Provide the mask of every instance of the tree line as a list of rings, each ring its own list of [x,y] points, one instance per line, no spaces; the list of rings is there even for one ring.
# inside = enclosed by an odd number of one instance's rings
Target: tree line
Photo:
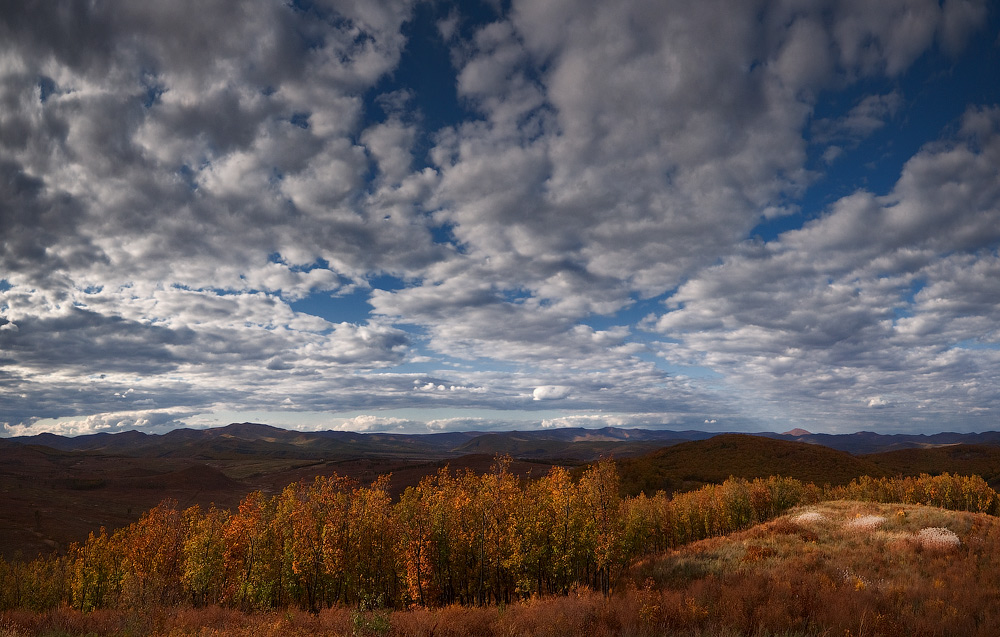
[[[675,495],[621,497],[617,466],[607,459],[591,466],[577,479],[560,466],[535,481],[519,478],[510,471],[510,458],[500,458],[486,474],[454,473],[445,468],[409,488],[395,502],[389,493],[389,477],[382,476],[366,487],[334,474],[292,484],[273,497],[254,491],[233,511],[195,506],[182,510],[169,499],[144,514],[136,523],[110,533],[102,529],[66,552],[25,562],[0,562],[0,608],[44,610],[64,604],[80,609],[217,604],[245,610],[265,610],[293,606],[314,611],[331,606],[386,607],[503,604],[525,597],[567,593],[577,586],[608,592],[625,569],[638,558],[711,536],[729,533],[770,519],[796,505],[841,498],[934,505],[997,515],[1000,499],[982,478],[947,475],[889,479],[862,478],[845,487],[822,488],[790,478],[736,479]]]

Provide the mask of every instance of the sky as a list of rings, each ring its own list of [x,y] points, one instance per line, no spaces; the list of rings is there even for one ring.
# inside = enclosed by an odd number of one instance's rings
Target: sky
[[[252,420],[295,429],[407,433],[607,426],[705,430],[917,433],[1000,430],[1000,5],[978,0],[822,0],[665,2],[656,0],[369,1],[185,0],[153,2],[51,0],[0,4],[0,436],[205,427]]]

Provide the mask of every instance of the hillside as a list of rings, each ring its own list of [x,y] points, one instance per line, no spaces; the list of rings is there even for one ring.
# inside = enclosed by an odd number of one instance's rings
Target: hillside
[[[942,432],[933,434],[884,434],[868,431],[863,431],[846,434],[811,433],[803,429],[797,428],[782,434],[762,432],[757,435],[786,440],[816,444],[858,455],[906,449],[924,449],[957,444],[1000,445],[1000,432],[994,431],[975,433]]]
[[[720,483],[731,476],[749,479],[774,475],[794,478],[819,485],[828,484],[834,485],[845,484],[862,475],[881,477],[886,475],[885,470],[870,460],[818,445],[743,434],[722,434],[706,440],[684,442],[640,457],[623,459],[618,462],[623,493],[631,495],[643,492],[649,495],[661,489],[668,492],[687,490],[711,483]]]
[[[985,514],[950,511],[929,506],[836,500],[804,504],[762,524],[646,556],[620,572],[608,597],[586,587],[575,588],[568,594],[533,596],[498,605],[413,606],[396,610],[339,605],[310,612],[295,607],[253,612],[222,606],[122,606],[84,613],[64,603],[42,612],[0,610],[0,634],[18,637],[36,634],[83,635],[322,635],[516,635],[609,637],[613,635],[699,637],[710,635],[745,635],[799,637],[842,635],[879,637],[960,635],[972,637],[992,637],[1000,631],[1000,519]]]
[[[136,457],[107,450],[65,451],[42,446],[20,444],[0,440],[0,557],[33,556],[85,540],[89,533],[102,527],[112,530],[134,523],[141,513],[169,497],[184,507],[194,505],[233,508],[250,492],[279,493],[287,484],[335,473],[367,485],[383,474],[390,474],[389,491],[393,498],[446,465],[456,472],[486,473],[494,463],[493,455],[469,454],[438,460],[409,460],[390,457],[359,457],[321,460],[254,453],[206,460],[197,455],[167,454],[160,457]],[[514,460],[510,469],[520,476],[545,474],[551,465]],[[241,445],[259,445],[266,450],[268,441],[236,441]]]
[[[608,455],[618,461],[624,493],[688,490],[733,476],[749,478],[782,475],[820,484],[843,484],[860,475],[885,476],[951,473],[981,475],[994,486],[1000,486],[1000,446],[957,444],[931,447],[929,440],[989,438],[990,434],[945,434],[923,437],[924,446],[857,457],[819,445],[787,439],[815,436],[799,430],[768,436],[618,428],[424,434],[366,434],[347,432],[299,432],[247,422],[207,430],[182,429],[159,435],[137,432],[107,433],[69,438],[49,434],[0,440],[0,556],[33,555],[83,539],[91,530],[105,526],[112,530],[135,521],[139,513],[169,496],[184,504],[235,506],[246,493],[256,490],[274,494],[289,483],[335,473],[368,484],[381,474],[392,474],[390,492],[393,497],[446,464],[480,473],[487,470],[497,454],[508,454],[517,459],[512,468],[518,476],[543,474],[553,464],[575,466]],[[882,443],[901,444],[899,437],[865,433],[823,438],[865,442],[865,448],[878,448]]]
[[[1000,635],[1000,520],[989,515],[947,511],[933,507],[836,501],[801,507],[767,523],[726,536],[704,540],[641,562],[629,572],[635,588],[635,606],[648,609],[642,634],[687,634],[902,635]]]
[[[994,488],[1000,487],[1000,447],[988,445],[959,444],[932,448],[906,449],[866,455],[863,458],[877,465],[889,476],[902,475],[917,475],[921,473],[940,474],[945,472],[966,475],[978,475],[987,481]]]
[[[476,437],[457,448],[460,452],[493,455],[509,455],[516,458],[555,461],[566,463],[581,463],[595,460],[603,456],[625,457],[642,455],[671,444],[675,444],[684,440],[670,437],[645,439],[632,439],[610,438],[602,436],[576,436],[571,438],[547,435],[547,432],[507,432],[484,434]]]

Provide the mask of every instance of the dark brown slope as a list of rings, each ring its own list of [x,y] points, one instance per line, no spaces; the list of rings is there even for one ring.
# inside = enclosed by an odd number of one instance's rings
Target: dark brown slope
[[[782,434],[776,434],[763,432],[758,435],[782,439],[817,444],[859,455],[914,448],[930,448],[957,444],[1000,445],[1000,432],[990,431],[979,433],[967,433],[945,432],[933,434],[881,434],[869,431],[863,431],[847,434],[813,434],[801,429],[796,429]]]
[[[268,494],[278,493],[290,483],[335,473],[367,485],[381,474],[391,474],[390,491],[394,496],[447,465],[455,472],[486,472],[496,461],[492,455],[465,455],[447,460],[421,461],[397,459],[359,458],[343,460],[276,459],[269,456],[243,456],[233,460],[203,462],[194,458],[154,457],[133,457],[94,451],[62,451],[41,446],[30,446],[0,440],[0,556],[9,559],[21,556],[29,558],[85,540],[90,532],[106,527],[110,531],[136,521],[141,514],[166,498],[175,499],[180,507],[217,505],[224,508],[234,509],[249,491],[261,490]],[[513,461],[511,469],[517,476],[539,476],[550,469],[546,464]]]
[[[935,475],[943,473],[966,475],[979,475],[995,489],[1000,487],[1000,447],[989,445],[958,444],[940,447],[919,449],[906,449],[866,455],[861,457],[878,466],[889,476],[914,476],[924,473]]]
[[[623,459],[618,462],[623,492],[630,495],[643,491],[650,494],[662,489],[668,492],[687,490],[711,483],[720,483],[732,476],[749,479],[779,475],[817,484],[845,484],[862,475],[885,476],[885,471],[872,461],[822,446],[743,434],[723,434],[706,440],[681,443],[638,458]]]
[[[11,558],[19,553],[28,557],[55,549],[64,549],[69,543],[86,539],[88,533],[103,526],[111,530],[135,521],[141,513],[167,498],[175,499],[182,507],[215,503],[227,507],[235,506],[251,487],[228,477],[217,468],[190,459],[148,459],[106,455],[90,452],[67,452],[41,447],[11,444],[0,446],[0,556]]]
[[[661,440],[613,440],[597,438],[593,439],[571,439],[534,435],[537,432],[504,432],[480,435],[459,447],[458,451],[469,454],[477,454],[490,456],[507,455],[516,458],[575,464],[590,462],[605,456],[613,456],[618,458],[642,455],[679,441],[667,439]]]

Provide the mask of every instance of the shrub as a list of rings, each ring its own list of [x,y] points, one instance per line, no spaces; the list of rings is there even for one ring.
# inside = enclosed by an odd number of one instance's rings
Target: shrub
[[[916,536],[917,540],[922,547],[932,549],[941,549],[946,550],[958,547],[962,543],[957,535],[952,531],[946,528],[938,527],[931,527],[920,530]]]

